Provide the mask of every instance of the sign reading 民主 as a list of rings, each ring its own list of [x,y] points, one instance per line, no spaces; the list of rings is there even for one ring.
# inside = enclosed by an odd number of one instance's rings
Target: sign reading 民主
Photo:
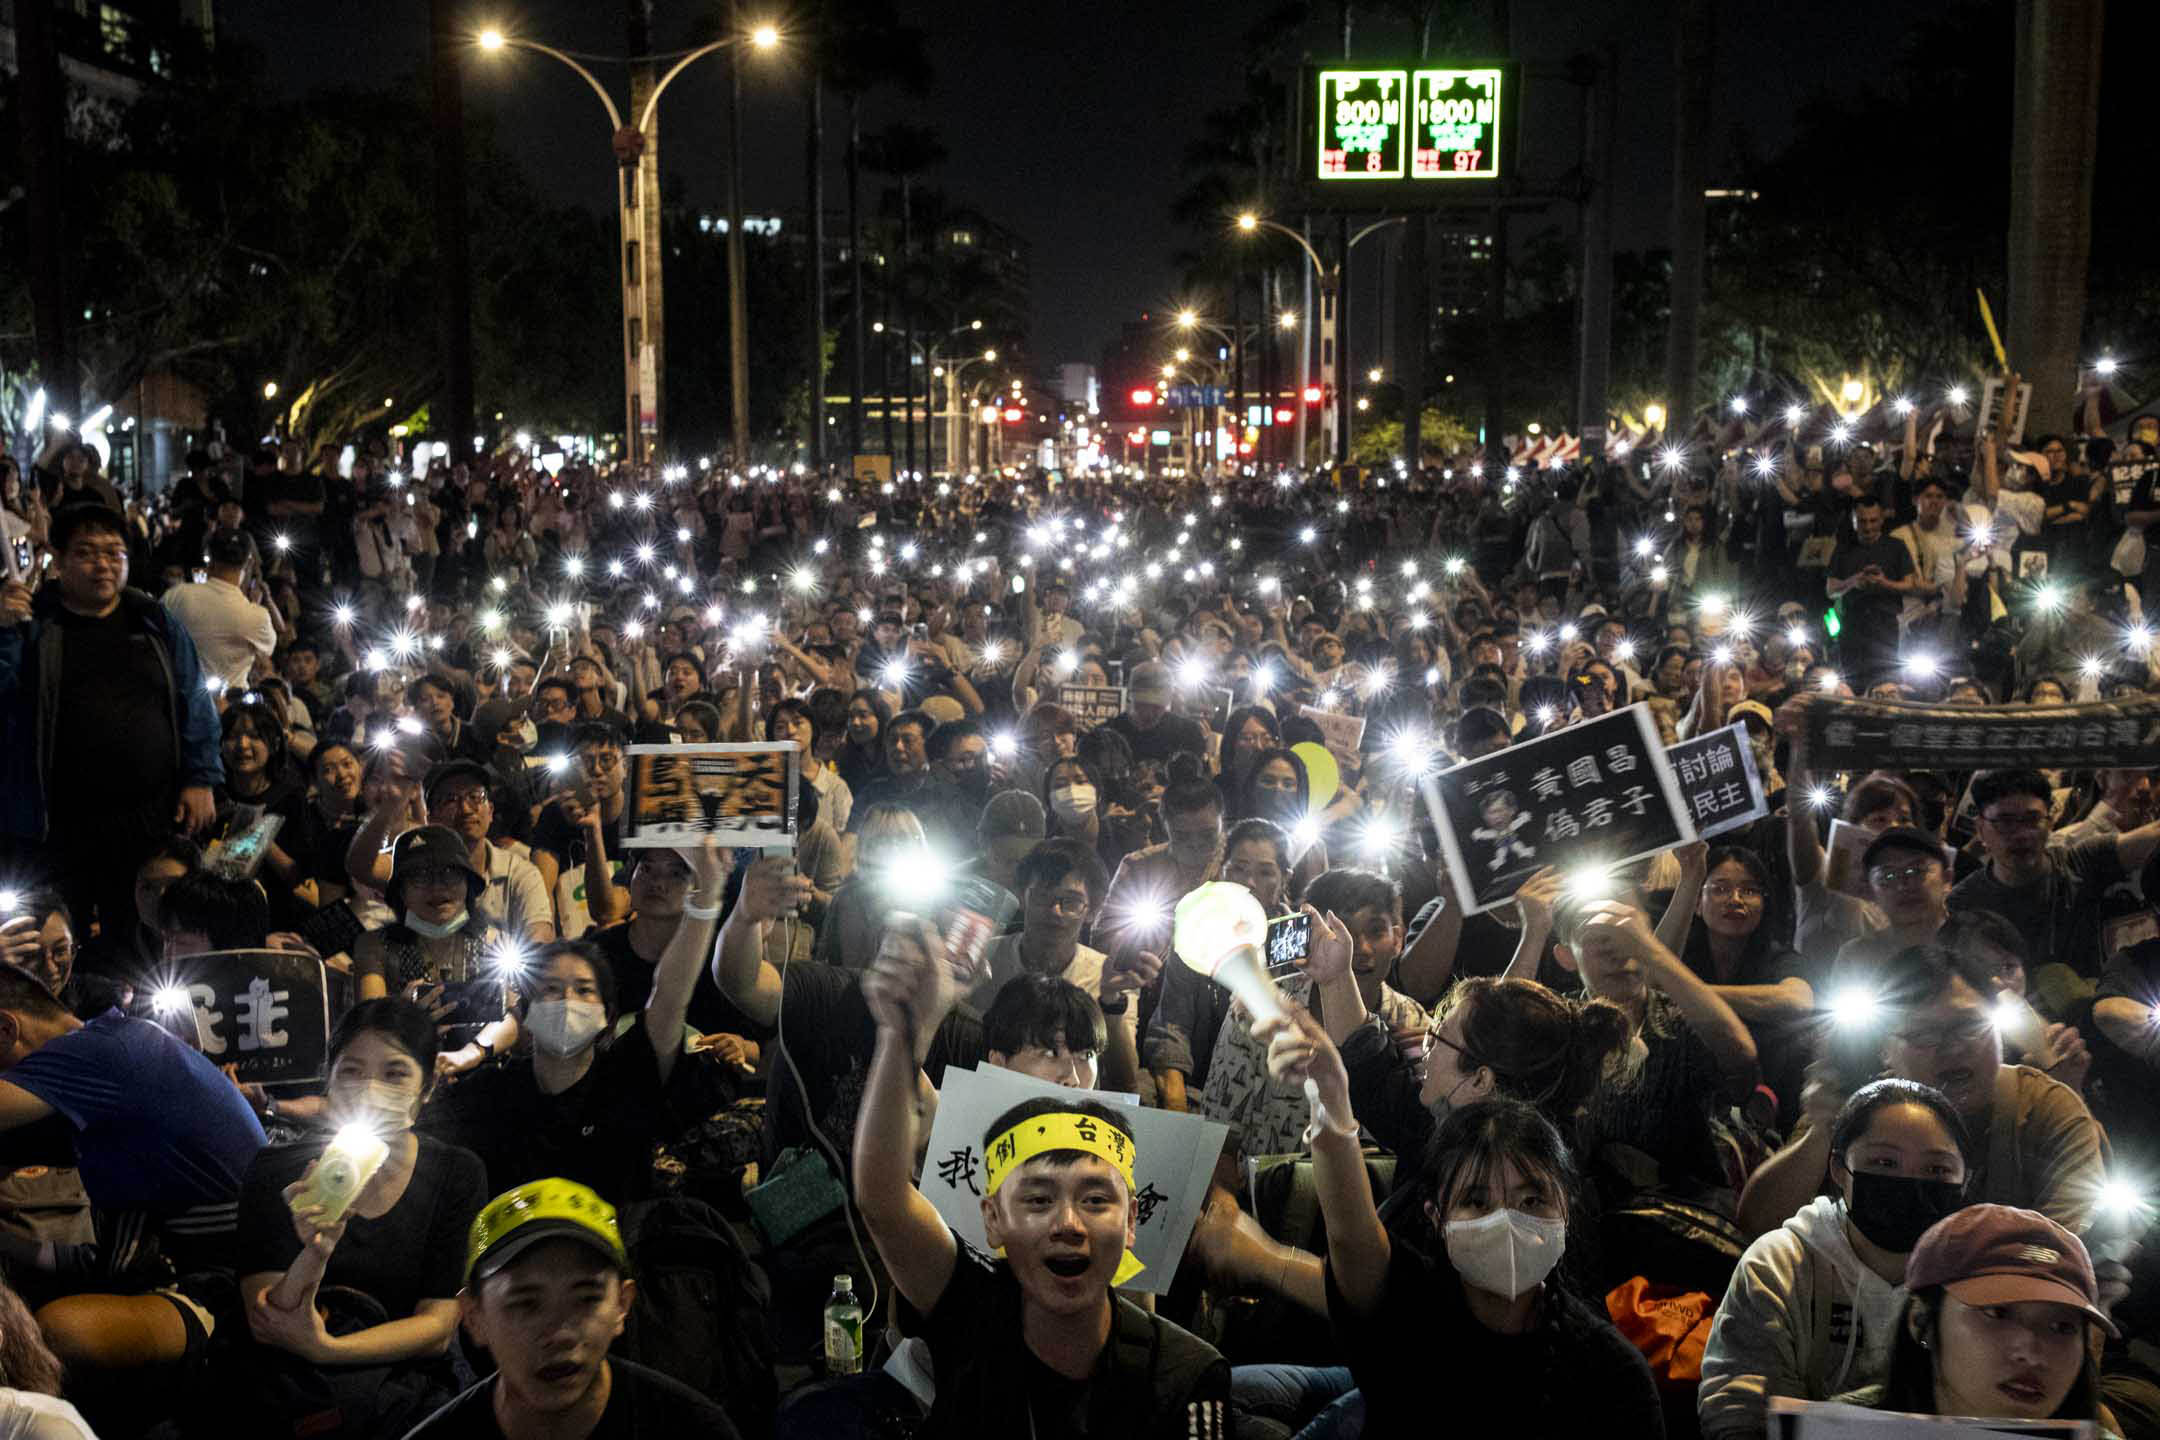
[[[794,742],[761,744],[633,745],[626,750],[628,773],[622,843],[628,847],[696,846],[709,836],[724,846],[789,846],[795,839],[800,756]]]
[[[1813,770],[2054,768],[2149,767],[2160,765],[2160,697],[2138,695],[2079,704],[1980,708],[1805,697],[1808,766]]]
[[[276,1085],[318,1082],[326,1077],[329,1025],[327,986],[323,962],[310,954],[263,949],[212,951],[176,959],[172,988],[159,991],[158,1018],[218,1065],[233,1065],[238,1082]],[[170,1008],[167,997],[175,998],[184,991],[191,1007]]]
[[[1666,752],[1688,814],[1700,839],[1708,839],[1765,816],[1769,809],[1742,721],[1674,745]]]
[[[1428,782],[1426,796],[1465,914],[1480,913],[1506,903],[1524,880],[1543,867],[1577,861],[1615,865],[1692,841],[1697,835],[1647,709],[1636,704],[1443,771]]]

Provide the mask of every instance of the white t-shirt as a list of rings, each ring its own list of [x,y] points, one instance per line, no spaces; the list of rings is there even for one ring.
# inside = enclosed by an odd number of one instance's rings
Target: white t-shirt
[[[97,1440],[96,1436],[73,1405],[64,1400],[34,1392],[0,1388],[0,1440]]]

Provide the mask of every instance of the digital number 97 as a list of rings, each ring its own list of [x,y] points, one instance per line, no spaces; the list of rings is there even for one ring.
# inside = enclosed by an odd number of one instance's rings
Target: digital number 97
[[[1482,155],[1482,150],[1458,150],[1453,153],[1453,168],[1457,171],[1471,171],[1477,169]]]

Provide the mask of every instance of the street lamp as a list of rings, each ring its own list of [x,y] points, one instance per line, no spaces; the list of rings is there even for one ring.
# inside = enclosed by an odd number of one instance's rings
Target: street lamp
[[[1350,435],[1351,399],[1348,388],[1335,383],[1342,366],[1338,336],[1338,302],[1343,259],[1356,244],[1375,232],[1406,220],[1401,215],[1376,221],[1352,234],[1333,267],[1324,264],[1313,246],[1299,231],[1250,211],[1238,214],[1235,226],[1240,233],[1253,234],[1264,228],[1287,237],[1297,244],[1309,262],[1319,290],[1320,306],[1319,343],[1322,387],[1335,386],[1336,405],[1323,413],[1323,432],[1328,453],[1338,464],[1347,460]],[[1308,385],[1308,356],[1306,346],[1299,345],[1298,388],[1301,395]],[[1301,404],[1296,411],[1296,443],[1302,464],[1304,449],[1305,409]]]
[[[544,55],[567,66],[588,84],[603,105],[618,166],[618,215],[621,239],[618,267],[623,305],[625,456],[630,462],[649,461],[659,441],[658,389],[661,362],[658,305],[659,245],[644,243],[646,163],[650,159],[657,174],[657,154],[651,128],[661,94],[684,69],[701,58],[746,40],[753,48],[769,52],[782,38],[775,25],[761,24],[744,36],[731,34],[685,52],[655,81],[633,123],[628,123],[607,88],[582,62],[556,47],[489,26],[476,36],[477,47],[491,54],[514,48]],[[731,264],[731,310],[735,348],[736,446],[738,462],[747,443],[746,384],[741,266]],[[730,249],[740,244],[740,214],[730,226]]]

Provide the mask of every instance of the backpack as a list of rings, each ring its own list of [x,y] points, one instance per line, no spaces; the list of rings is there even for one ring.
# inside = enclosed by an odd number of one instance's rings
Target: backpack
[[[635,1303],[616,1351],[627,1358],[668,1375],[720,1404],[742,1434],[769,1434],[777,1402],[777,1348],[767,1322],[772,1300],[770,1283],[723,1216],[704,1201],[671,1197],[633,1203],[622,1211],[622,1229],[637,1284]]]

